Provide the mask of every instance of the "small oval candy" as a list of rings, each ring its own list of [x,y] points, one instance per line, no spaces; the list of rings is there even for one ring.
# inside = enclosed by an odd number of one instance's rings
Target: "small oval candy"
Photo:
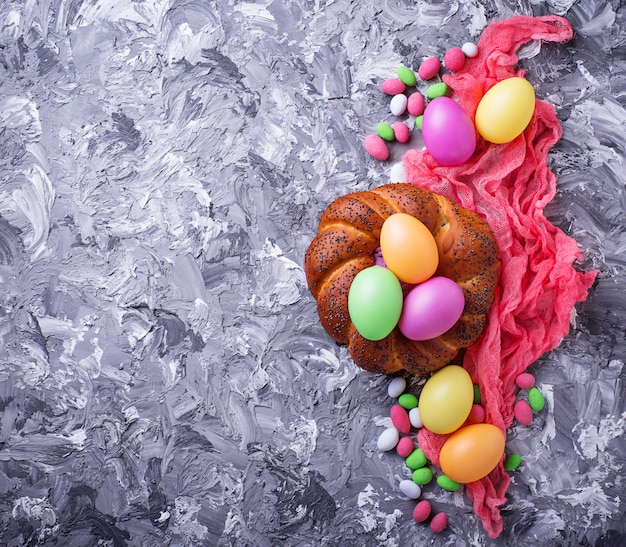
[[[545,404],[545,400],[541,392],[536,387],[532,387],[528,392],[528,403],[532,410],[536,412],[540,411],[544,408]]]
[[[486,416],[485,410],[483,406],[479,404],[473,404],[468,417],[466,423],[470,424],[479,423],[484,423]]]
[[[393,426],[401,433],[406,434],[410,433],[411,425],[407,410],[399,404],[391,406],[390,415]]]
[[[389,142],[394,140],[395,136],[393,128],[388,124],[384,122],[380,122],[382,123],[377,124],[377,134],[384,140]]]
[[[406,143],[410,138],[411,134],[410,130],[406,124],[401,121],[397,121],[392,126],[395,138],[398,142],[402,143]]]
[[[413,481],[408,479],[400,481],[399,487],[404,495],[411,499],[416,499],[420,497],[421,493],[421,489],[419,485]]]
[[[535,379],[533,375],[529,373],[522,373],[517,376],[515,381],[517,386],[521,389],[525,389],[528,390],[535,386]]]
[[[397,70],[398,79],[408,86],[412,86],[416,85],[416,78],[414,72],[409,68],[405,66],[400,66]]]
[[[448,50],[445,54],[443,60],[444,64],[449,70],[453,72],[457,72],[461,70],[465,63],[465,55],[461,48],[456,47]]]
[[[378,439],[377,444],[378,449],[382,451],[389,451],[393,449],[397,444],[399,440],[399,432],[394,428],[388,428],[381,433]]]
[[[406,174],[405,172],[403,163],[400,161],[393,165],[390,171],[389,178],[390,176],[390,182],[393,183],[401,182],[405,182],[406,178]],[[397,123],[402,123],[401,121]]]
[[[418,429],[423,427],[423,424],[420,416],[419,407],[415,407],[409,410],[409,418],[410,422],[413,427]]]
[[[448,519],[446,513],[442,512],[436,514],[431,521],[430,526],[432,533],[441,533],[447,527]]]
[[[365,137],[364,144],[365,150],[375,159],[380,161],[384,161],[388,159],[389,155],[389,150],[384,140],[380,136],[371,134]]]
[[[395,116],[400,116],[404,114],[406,110],[408,99],[405,94],[397,94],[391,99],[389,108],[391,113]]]
[[[481,402],[481,400],[480,387],[476,384],[475,383],[473,387],[474,391],[474,397],[473,402],[476,404],[480,404]]]
[[[431,57],[424,60],[421,64],[418,69],[418,73],[419,77],[423,80],[429,80],[435,77],[439,72],[441,65],[440,60],[434,57]]]
[[[405,378],[401,377],[394,377],[390,382],[387,389],[389,397],[394,398],[398,398],[405,391],[406,387],[406,382]]]
[[[469,58],[471,58],[476,57],[478,53],[478,49],[477,45],[471,42],[467,42],[462,45],[461,49],[464,54]]]
[[[439,486],[443,489],[447,491],[455,491],[460,490],[461,484],[453,480],[445,475],[440,475],[436,481]]]
[[[414,116],[418,116],[423,114],[425,106],[425,101],[423,96],[419,92],[415,92],[408,96],[407,109],[410,115]]]
[[[420,115],[416,117],[415,124],[418,130],[422,131],[423,121],[423,115]]]
[[[521,461],[521,456],[516,453],[507,456],[504,462],[504,469],[507,471],[511,471],[515,469],[520,465]]]
[[[530,406],[526,401],[522,400],[518,400],[514,406],[514,415],[517,421],[521,424],[527,426],[531,424],[533,419],[533,414],[532,410]]]
[[[426,93],[427,97],[432,100],[433,99],[446,96],[450,93],[450,89],[447,84],[443,82],[438,82],[440,83],[433,84],[427,88]]]
[[[421,448],[417,448],[406,458],[405,463],[409,468],[415,470],[423,467],[427,464],[427,459],[424,453]]]
[[[388,79],[383,82],[381,88],[384,93],[388,95],[396,95],[405,91],[406,85],[400,80],[396,78],[392,79]]]
[[[415,449],[415,446],[410,436],[406,436],[399,439],[396,449],[399,456],[403,458],[407,458]]]
[[[421,500],[415,507],[413,511],[413,519],[417,522],[425,522],[429,518],[432,508],[430,503],[426,500]]]
[[[421,485],[425,485],[431,482],[433,475],[432,471],[427,467],[422,467],[415,470],[412,475],[412,479],[416,484]]]
[[[406,409],[409,410],[418,406],[418,398],[414,395],[410,393],[403,393],[398,399],[398,403]]]

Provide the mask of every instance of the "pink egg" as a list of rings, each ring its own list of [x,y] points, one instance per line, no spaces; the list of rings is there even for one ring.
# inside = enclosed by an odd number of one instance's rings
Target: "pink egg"
[[[405,92],[406,86],[403,82],[398,79],[389,79],[384,81],[381,87],[382,91],[386,94],[391,95],[395,95]]]
[[[458,165],[468,160],[474,152],[476,147],[476,131],[474,125],[468,115],[458,103],[449,97],[439,97],[432,100],[425,109],[422,125],[422,133],[425,146],[428,151],[437,162],[444,166],[453,166]]]
[[[393,125],[394,136],[398,142],[402,143],[406,143],[410,138],[411,134],[410,130],[406,124],[401,121],[396,121]]]
[[[516,382],[517,386],[521,389],[526,389],[528,390],[535,386],[535,380],[534,376],[529,373],[520,373],[516,378]]]
[[[419,77],[423,80],[429,80],[435,77],[439,72],[441,65],[440,60],[434,57],[431,57],[424,60],[421,64],[418,69],[418,73]]]
[[[448,50],[444,56],[444,64],[449,70],[453,72],[457,72],[461,70],[464,66],[466,57],[464,53],[461,48],[456,47]]]
[[[419,341],[427,340],[438,337],[453,327],[460,317],[463,311],[465,302],[463,292],[457,283],[446,277],[438,276],[429,279],[413,288],[405,298],[402,313],[398,325],[403,335],[412,340]]]
[[[446,528],[448,523],[448,519],[446,513],[440,512],[433,517],[431,521],[430,527],[433,533],[441,533]]]
[[[372,134],[365,137],[364,146],[367,152],[374,158],[378,160],[383,161],[387,160],[389,156],[389,150],[383,139],[377,135]]]
[[[405,408],[398,404],[391,406],[390,415],[393,425],[400,433],[407,434],[410,432],[411,426],[409,418],[408,413]]]
[[[514,406],[514,415],[517,421],[522,425],[529,426],[532,422],[533,418],[533,414],[532,409],[528,403],[524,400],[518,400]]]
[[[473,404],[472,408],[466,422],[468,424],[484,423],[486,416],[485,408],[479,404]]]
[[[400,439],[396,447],[396,450],[399,456],[406,458],[414,451],[415,447],[413,440],[408,436],[400,438]]]
[[[425,106],[425,102],[424,98],[421,93],[415,92],[408,96],[407,109],[410,115],[414,116],[418,116],[423,114]]]
[[[432,508],[430,502],[423,500],[418,503],[414,509],[413,513],[413,517],[416,522],[422,522],[426,521],[429,517],[431,513]]]

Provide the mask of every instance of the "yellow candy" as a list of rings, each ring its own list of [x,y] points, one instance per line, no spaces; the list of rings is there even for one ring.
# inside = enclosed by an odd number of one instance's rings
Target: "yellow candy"
[[[532,86],[525,78],[511,77],[498,83],[490,89],[482,98],[476,111],[475,124],[480,135],[487,141],[498,144],[510,142],[520,135],[529,124],[535,109],[535,94]]]

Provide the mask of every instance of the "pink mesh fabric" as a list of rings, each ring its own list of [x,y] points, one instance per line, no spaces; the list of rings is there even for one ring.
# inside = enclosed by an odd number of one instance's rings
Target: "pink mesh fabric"
[[[512,142],[499,145],[490,144],[479,137],[476,151],[469,161],[457,167],[441,167],[425,151],[411,150],[403,158],[407,181],[444,195],[465,208],[478,212],[489,224],[499,244],[502,262],[502,275],[486,330],[480,340],[465,353],[464,366],[479,386],[486,412],[486,421],[505,431],[512,424],[515,395],[515,378],[544,353],[554,348],[569,331],[570,314],[576,302],[584,300],[597,272],[579,273],[571,265],[581,256],[577,243],[549,222],[544,215],[544,208],[555,196],[557,179],[547,166],[548,152],[561,136],[561,128],[552,106],[537,99],[534,116],[526,130]],[[497,82],[516,75],[523,76],[523,71],[515,71],[516,52],[521,45],[533,40],[561,42],[572,38],[572,29],[567,20],[556,16],[536,17],[517,16],[488,26],[480,39],[478,56],[467,60],[462,72],[442,77],[472,119],[483,94]],[[502,532],[503,524],[500,512],[510,480],[501,464],[484,479],[466,485],[466,491],[490,538],[495,538]],[[446,438],[422,428],[418,436],[420,446],[432,462],[438,466],[440,449]]]

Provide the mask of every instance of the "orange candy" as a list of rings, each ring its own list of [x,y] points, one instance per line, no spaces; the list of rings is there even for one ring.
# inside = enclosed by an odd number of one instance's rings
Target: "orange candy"
[[[463,427],[451,435],[442,446],[440,453],[440,466],[444,474],[453,480],[460,483],[469,483],[479,480],[489,474],[498,464],[502,458],[505,446],[505,437],[501,430],[495,426],[487,423],[480,423]]]
[[[432,233],[420,220],[406,213],[396,213],[387,218],[382,226],[380,236],[380,246],[383,258],[388,268],[402,281],[412,284],[420,283],[430,278],[437,269],[439,261],[438,249]]]

